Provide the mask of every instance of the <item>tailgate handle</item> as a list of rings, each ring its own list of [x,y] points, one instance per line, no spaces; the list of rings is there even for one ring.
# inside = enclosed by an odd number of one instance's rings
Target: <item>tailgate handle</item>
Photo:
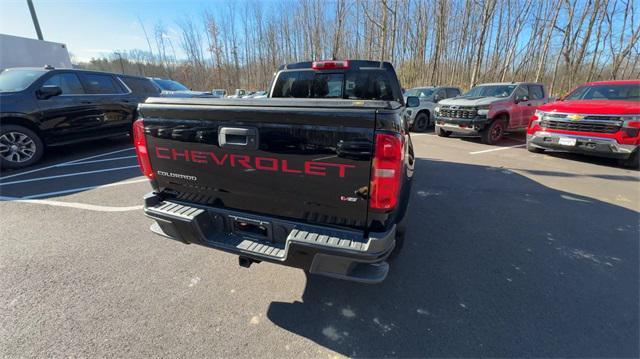
[[[254,150],[258,148],[258,132],[256,128],[240,127],[220,127],[218,133],[218,141],[221,148],[230,148]]]

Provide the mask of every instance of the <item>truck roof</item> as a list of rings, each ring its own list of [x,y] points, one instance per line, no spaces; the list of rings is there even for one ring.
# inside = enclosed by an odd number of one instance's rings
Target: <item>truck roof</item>
[[[640,79],[634,79],[630,80],[614,80],[596,81],[585,83],[585,85],[603,85],[624,84],[636,84],[640,85]]]
[[[530,82],[497,82],[493,83],[484,83],[476,85],[477,86],[484,86],[493,85],[491,86],[498,85],[518,85],[522,84],[539,85],[543,85],[542,83]]]

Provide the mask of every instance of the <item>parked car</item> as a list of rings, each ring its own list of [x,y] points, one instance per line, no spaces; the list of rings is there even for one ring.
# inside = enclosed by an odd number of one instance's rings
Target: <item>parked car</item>
[[[138,103],[143,102],[150,96],[158,96],[160,92],[148,79],[141,77],[72,69],[47,68],[19,68],[7,69],[0,73],[0,166],[4,168],[18,168],[32,165],[40,159],[47,147],[91,140],[104,137],[123,135],[130,133],[135,116]]]
[[[526,129],[530,118],[534,113],[537,107],[547,102],[547,94],[543,85],[539,83],[511,82],[513,83],[492,83],[476,86],[462,96],[441,101],[435,109],[436,113],[436,132],[438,136],[447,137],[453,134],[461,134],[481,137],[482,142],[486,144],[494,144],[500,140],[506,131],[521,130]]]
[[[561,100],[541,106],[532,117],[527,130],[527,150],[539,153],[548,150],[579,153],[596,156],[617,158],[621,165],[634,168],[640,167],[639,151],[640,145],[640,80],[604,81],[587,83],[577,88]]]
[[[374,61],[319,61],[298,63],[280,67],[275,76],[268,100],[191,99],[179,102],[169,98],[154,98],[140,105],[140,119],[134,124],[134,141],[143,174],[150,179],[154,191],[145,197],[144,212],[157,222],[151,228],[157,234],[186,243],[198,244],[236,254],[242,267],[265,261],[306,269],[311,273],[356,281],[374,283],[383,281],[389,269],[387,258],[402,245],[403,226],[413,175],[414,158],[411,137],[403,128],[402,114],[405,106],[396,73],[390,63]],[[409,97],[408,105],[417,106],[418,98]]]
[[[226,97],[227,93],[228,92],[224,89],[213,89],[211,92],[211,93],[213,97],[222,98]]]
[[[153,81],[161,90],[161,96],[166,97],[212,97],[211,92],[199,91],[194,91],[185,86],[179,82],[174,80],[153,77],[148,78]]]
[[[442,100],[458,96],[462,93],[459,88],[451,87],[420,87],[407,90],[404,94],[404,97],[413,96],[418,97],[420,101],[420,106],[416,108],[407,109],[406,113],[406,120],[411,130],[418,132],[423,132],[428,128],[435,125],[435,114],[434,109],[437,103]]]
[[[257,92],[252,92],[249,94],[244,96],[243,98],[266,98],[267,96],[267,92],[265,91],[255,91]]]
[[[236,89],[233,95],[230,95],[226,97],[229,98],[241,98],[246,95],[248,94],[247,90],[243,89]]]

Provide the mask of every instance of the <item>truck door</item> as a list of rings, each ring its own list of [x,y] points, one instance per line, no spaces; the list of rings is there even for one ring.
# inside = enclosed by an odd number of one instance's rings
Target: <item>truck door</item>
[[[509,128],[519,128],[524,127],[528,124],[528,120],[536,109],[532,106],[532,102],[529,93],[529,89],[527,85],[521,85],[516,88],[514,100],[515,100],[514,113],[515,117],[511,122]]]

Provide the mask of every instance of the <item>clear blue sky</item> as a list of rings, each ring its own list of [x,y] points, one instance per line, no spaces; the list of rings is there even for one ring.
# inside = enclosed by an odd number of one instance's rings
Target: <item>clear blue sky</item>
[[[227,1],[175,0],[74,0],[33,0],[43,34],[45,40],[67,44],[69,51],[81,61],[109,53],[115,50],[148,49],[138,17],[142,19],[148,33],[152,36],[153,28],[158,21],[162,21],[168,29],[168,36],[174,37],[174,42],[177,46],[178,37],[176,21],[185,16],[199,16],[203,10],[208,9],[214,12]],[[33,38],[37,38],[30,16],[26,0],[0,0],[0,33]]]

